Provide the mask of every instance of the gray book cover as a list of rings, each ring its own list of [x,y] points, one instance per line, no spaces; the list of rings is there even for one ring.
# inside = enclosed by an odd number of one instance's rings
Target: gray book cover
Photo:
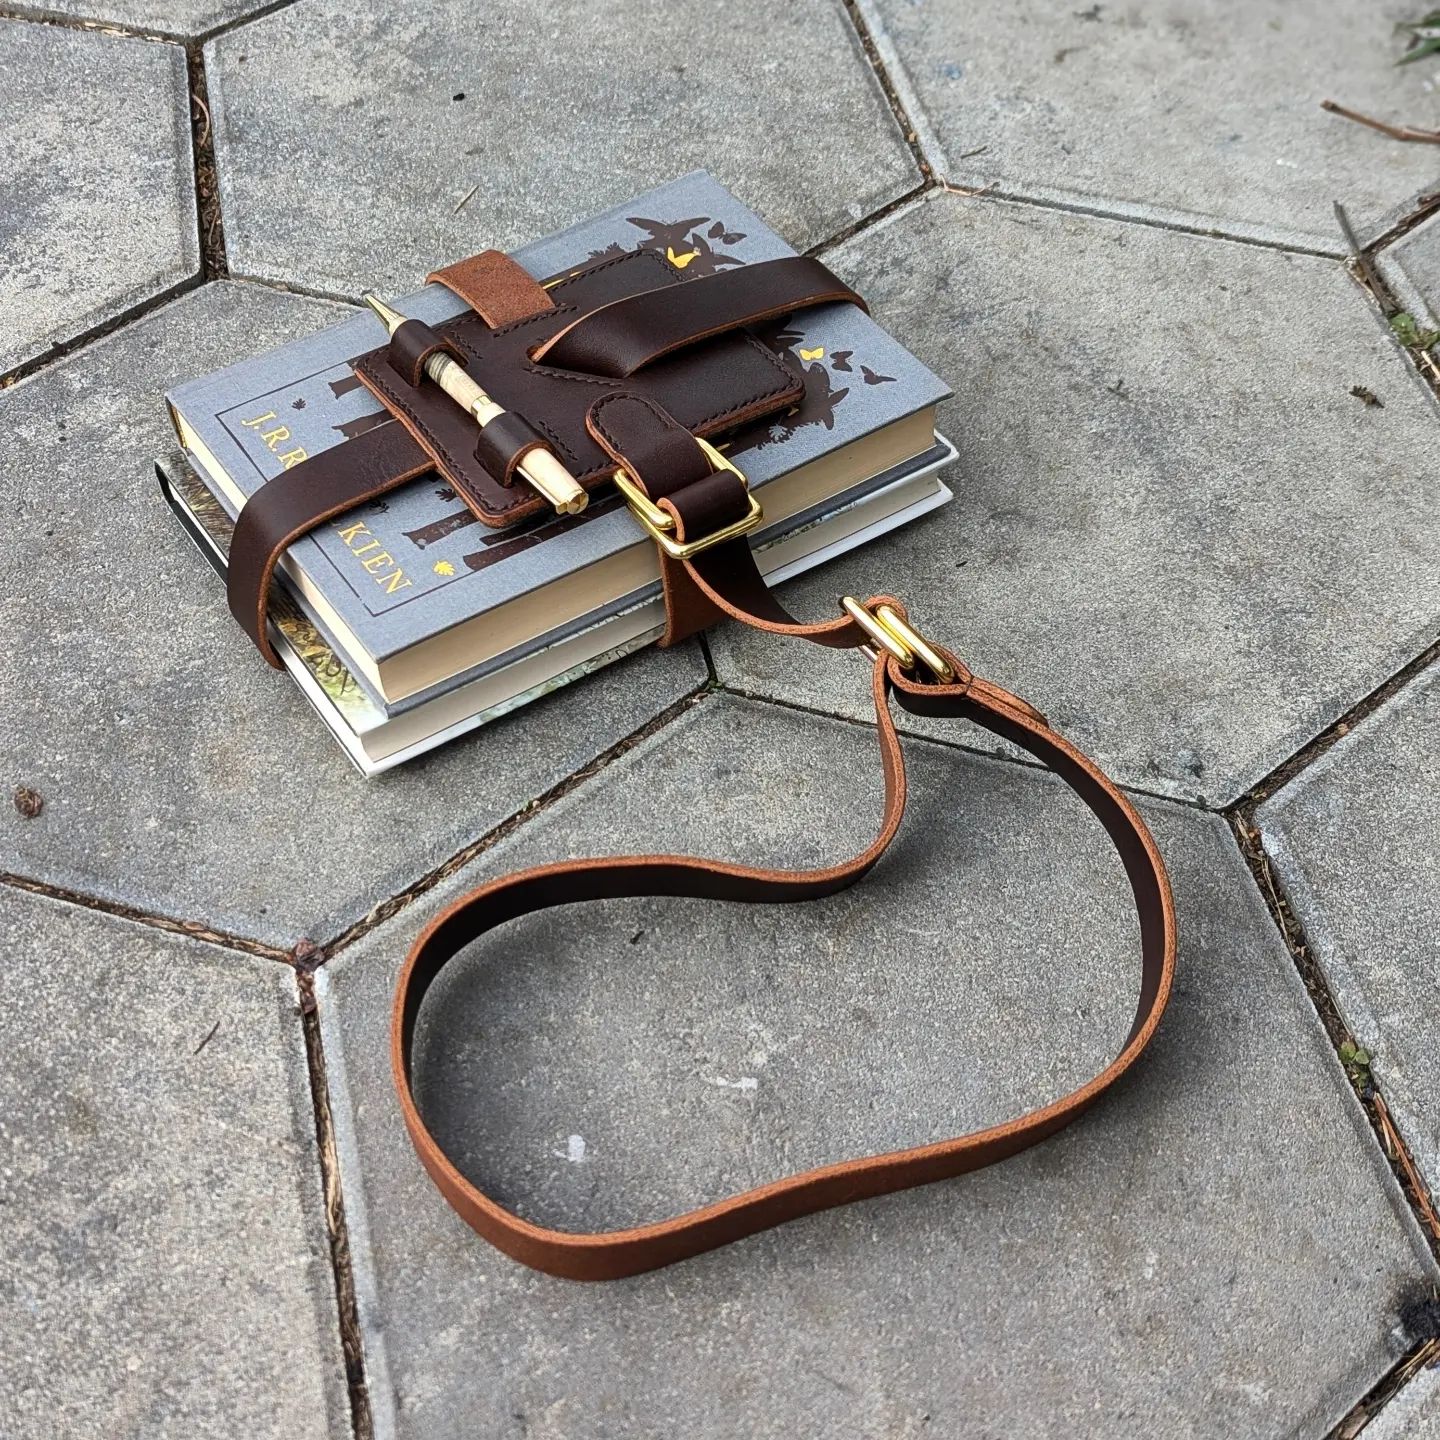
[[[504,532],[481,525],[438,475],[431,474],[320,528],[291,547],[287,559],[315,585],[378,662],[446,629],[633,545],[641,533],[618,495],[601,495],[579,517],[559,517]],[[367,310],[323,331],[176,387],[166,400],[246,497],[284,468],[391,419],[354,375],[349,361],[385,342],[383,326]],[[778,352],[789,352],[805,377],[806,395],[793,413],[738,433],[727,448],[757,492],[778,476],[949,395],[943,383],[855,306],[835,305],[809,311],[761,335]],[[547,279],[609,255],[640,248],[656,249],[685,274],[698,275],[796,253],[708,173],[694,172],[587,221],[516,251],[515,258],[539,279]],[[434,323],[462,312],[464,303],[442,286],[432,285],[396,303],[402,311]],[[364,560],[375,556],[374,541],[394,564],[367,569]],[[197,445],[191,452],[203,472],[207,467]],[[217,486],[217,497],[233,513],[232,501]]]

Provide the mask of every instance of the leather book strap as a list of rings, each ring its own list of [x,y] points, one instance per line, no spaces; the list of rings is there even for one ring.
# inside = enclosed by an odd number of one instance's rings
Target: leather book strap
[[[878,647],[870,674],[886,799],[880,831],[869,845],[845,863],[821,869],[784,871],[676,855],[642,855],[567,861],[500,877],[449,905],[415,941],[398,981],[392,1020],[392,1064],[402,1115],[421,1162],[449,1203],[481,1236],[518,1261],[551,1274],[579,1280],[612,1279],[646,1272],[822,1209],[973,1171],[1046,1139],[1081,1114],[1131,1068],[1154,1034],[1171,991],[1176,943],[1174,910],[1166,870],[1145,824],[1127,797],[1025,701],[973,675],[953,653],[914,632],[899,601],[885,596],[847,604],[847,613],[835,620],[805,624],[789,614],[768,591],[742,536],[680,560],[663,553],[671,635],[690,633],[695,617],[722,614],[767,632],[842,649]],[[937,1143],[813,1168],[655,1224],[587,1235],[542,1227],[516,1215],[461,1174],[430,1132],[415,1102],[412,1071],[417,1023],[427,991],[449,959],[485,933],[525,913],[597,899],[654,895],[765,903],[792,903],[833,894],[858,880],[875,864],[897,833],[906,803],[905,769],[890,703],[919,715],[975,723],[1026,750],[1067,784],[1098,818],[1123,862],[1139,921],[1141,983],[1133,1023],[1119,1054],[1093,1078],[1056,1101],[1001,1124]],[[673,427],[636,406],[612,400],[592,427],[620,466],[675,520],[676,541],[714,534],[744,500],[744,484],[731,472],[693,474],[688,484],[653,468],[658,459],[677,457]]]
[[[617,379],[628,378],[644,367],[684,346],[811,307],[832,303],[849,303],[868,310],[863,299],[817,259],[796,256],[752,264],[688,281],[677,291],[664,287],[619,299],[577,318],[533,352],[535,363]]]
[[[289,546],[319,525],[384,494],[431,468],[431,458],[400,424],[388,423],[369,429],[346,443],[311,457],[266,482],[250,496],[238,515],[230,550],[227,577],[227,597],[233,615],[272,668],[284,668],[266,633],[271,583],[276,565]]]

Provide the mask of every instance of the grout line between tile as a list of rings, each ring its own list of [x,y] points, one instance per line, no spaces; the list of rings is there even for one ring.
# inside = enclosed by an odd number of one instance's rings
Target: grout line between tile
[[[932,184],[922,184],[880,207],[853,223],[833,233],[803,252],[807,256],[819,256],[869,231],[882,225],[902,211],[922,201],[938,187]]]
[[[192,140],[192,159],[202,280],[227,277],[229,273],[219,189],[214,132],[202,42],[192,40],[185,48]]]
[[[1356,702],[1331,724],[1304,744],[1247,790],[1240,798],[1224,808],[1227,813],[1251,817],[1259,805],[1314,764],[1359,724],[1440,660],[1440,639],[1437,639],[1392,675]]]
[[[157,43],[172,43],[197,47],[256,21],[297,4],[299,0],[271,0],[273,2],[194,34],[176,31],[154,30],[113,20],[79,16],[37,5],[33,6],[22,4],[0,5],[0,20],[11,20],[57,28],[99,33]]]
[[[1330,1433],[1326,1440],[1353,1440],[1363,1432],[1385,1406],[1400,1393],[1411,1378],[1428,1365],[1440,1363],[1440,1339],[1427,1339],[1411,1348],[1376,1384],[1337,1425]]]
[[[296,973],[300,1013],[309,1076],[322,1183],[323,1203],[335,1290],[341,1344],[354,1440],[372,1440],[374,1429],[346,1211],[338,1159],[327,1066],[318,1011],[314,971]]]
[[[1419,382],[1436,398],[1440,400],[1440,366],[1431,350],[1419,346],[1403,344],[1393,326],[1393,318],[1407,309],[1380,272],[1375,259],[1383,239],[1362,247],[1355,241],[1353,230],[1341,204],[1335,203],[1336,218],[1351,253],[1345,267],[1354,281],[1370,298],[1378,312],[1378,317],[1391,341],[1409,358]]]
[[[708,632],[702,630],[696,634],[695,638],[699,647],[707,668],[709,686],[714,689],[718,684],[718,674],[709,642]]]
[[[102,34],[154,43],[183,44],[186,36],[129,25],[114,21],[81,17],[39,7],[0,5],[0,19],[90,33]]]
[[[1005,189],[998,183],[971,192],[967,190],[951,191],[977,200],[1023,205],[1031,208],[1137,226],[1291,255],[1298,255],[1340,263],[1342,259],[1337,250],[1267,238],[1199,223],[1189,223],[1177,216],[1148,215],[1140,213],[1137,207],[1121,202],[1112,208],[1075,198],[1048,197]],[[943,192],[948,188],[943,178],[934,188]]]
[[[904,99],[890,73],[890,69],[873,32],[870,20],[854,0],[840,0],[840,4],[856,35],[860,47],[885,97],[913,159],[923,178],[922,190],[933,183],[933,170],[922,146],[917,126],[912,120]]]
[[[1368,255],[1373,256],[1388,248],[1435,214],[1440,207],[1440,188],[1417,195],[1413,203],[1413,208],[1368,243],[1364,248]]]
[[[271,290],[358,308],[360,303],[357,295],[346,294],[299,282],[282,280],[271,277],[230,270],[227,276],[233,282],[255,286]]]
[[[12,872],[0,872],[0,884],[166,932],[186,936],[223,948],[290,965],[294,964],[292,952],[230,932],[216,930],[197,920],[179,920],[116,901],[111,901],[66,887],[51,884]]]
[[[297,4],[299,0],[271,0],[271,3],[263,5],[243,15],[224,21],[194,37],[193,41],[197,46],[205,44]]]
[[[1251,809],[1235,808],[1227,816],[1241,854],[1276,925],[1337,1056],[1343,1046],[1356,1044],[1281,882],[1270,863]],[[1419,1170],[1390,1115],[1383,1093],[1366,1071],[1362,1079],[1340,1057],[1342,1065],[1370,1125],[1376,1141],[1436,1261],[1440,1263],[1440,1215]]]
[[[206,281],[198,267],[196,272],[117,314],[64,340],[56,342],[43,351],[0,375],[0,393],[99,341],[108,337],[162,308],[181,296],[202,287]]]
[[[841,714],[760,692],[754,692],[720,680],[714,688],[720,693],[755,703],[792,711],[844,725],[871,730],[875,728],[874,721]],[[992,750],[908,728],[897,721],[896,730],[905,739],[1023,768],[1049,773],[1048,768],[1036,760],[998,750]],[[1221,813],[1216,809],[1197,800],[1184,798],[1127,784],[1119,787],[1125,793],[1145,799],[1211,814]]]

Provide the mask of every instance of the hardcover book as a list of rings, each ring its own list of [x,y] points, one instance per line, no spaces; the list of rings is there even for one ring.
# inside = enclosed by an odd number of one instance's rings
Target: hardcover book
[[[651,593],[636,603],[484,675],[452,687],[421,703],[391,714],[376,703],[293,600],[282,591],[270,607],[270,639],[303,694],[361,773],[368,776],[387,770],[596,671],[657,639],[664,627],[663,601]],[[779,583],[933,511],[951,497],[934,472],[954,455],[947,447],[946,453],[798,526],[760,533],[755,540],[757,563],[769,582]],[[182,455],[155,463],[162,492],[201,554],[224,580],[234,522]]]
[[[602,492],[582,515],[548,518],[502,532],[485,525],[433,474],[324,525],[292,546],[282,563],[283,580],[304,619],[380,715],[394,717],[509,667],[646,602],[659,585],[655,550],[617,494]],[[772,542],[954,455],[934,434],[934,406],[949,393],[943,384],[861,310],[833,304],[757,330],[760,338],[804,379],[804,396],[791,413],[726,437],[723,448],[763,503]],[[178,387],[166,396],[181,444],[215,499],[232,519],[257,488],[285,469],[380,424],[396,423],[354,375],[350,362],[384,342],[383,325],[370,313],[359,313],[328,329]],[[796,253],[711,176],[698,171],[516,252],[514,258],[543,283],[630,249],[654,250],[685,279]],[[436,324],[461,312],[464,302],[438,284],[395,302],[405,314]]]

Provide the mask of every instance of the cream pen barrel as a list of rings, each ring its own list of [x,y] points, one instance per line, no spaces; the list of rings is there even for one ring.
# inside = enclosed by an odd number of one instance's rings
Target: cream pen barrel
[[[520,476],[561,514],[578,514],[588,506],[588,494],[553,453],[544,449],[534,449],[516,466]],[[459,362],[447,354],[437,353],[426,359],[424,367],[426,375],[471,416],[482,429],[505,412]],[[408,318],[367,291],[361,297],[386,326],[391,336]]]

